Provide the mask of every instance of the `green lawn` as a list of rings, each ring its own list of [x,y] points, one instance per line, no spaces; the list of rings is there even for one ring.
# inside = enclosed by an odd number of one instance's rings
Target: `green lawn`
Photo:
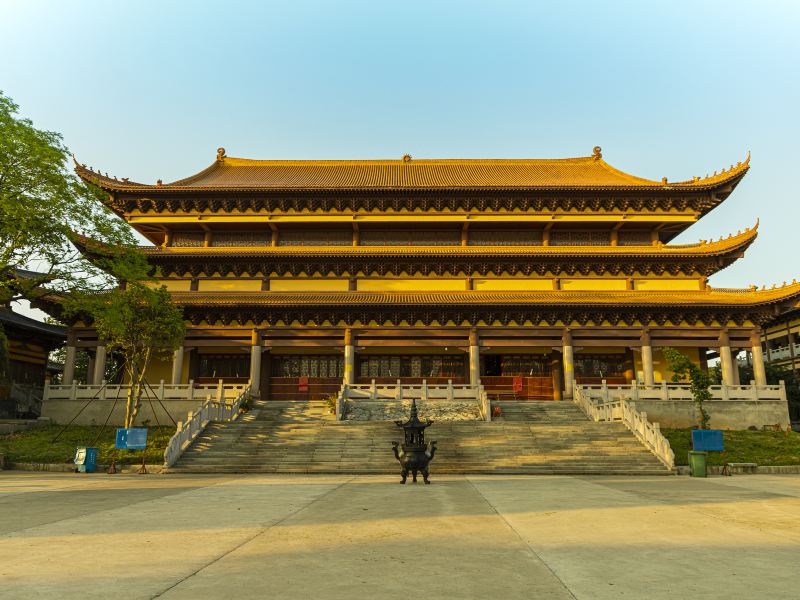
[[[749,462],[761,465],[800,465],[800,433],[792,432],[762,431],[727,431],[723,432],[725,452],[708,452],[707,465],[723,465],[728,462]],[[667,437],[675,454],[676,465],[688,465],[688,452],[692,446],[690,429],[662,429],[662,433]]]
[[[116,427],[106,427],[99,440],[95,441],[102,427],[96,426],[70,426],[60,436],[56,442],[51,441],[62,431],[62,426],[53,425],[0,436],[0,454],[4,454],[7,462],[64,463],[71,463],[77,446],[93,446],[99,448],[98,464],[107,464],[111,462],[112,457],[116,456],[117,464],[132,464],[141,462],[142,451],[115,450]],[[165,446],[175,432],[175,427],[149,427],[148,446],[146,450],[146,463],[151,464],[162,463]]]

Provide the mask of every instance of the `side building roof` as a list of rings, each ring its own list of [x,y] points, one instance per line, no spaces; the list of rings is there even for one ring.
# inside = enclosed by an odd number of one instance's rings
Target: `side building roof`
[[[6,330],[15,330],[33,340],[43,337],[51,341],[62,341],[66,339],[67,335],[67,328],[63,326],[46,323],[37,320],[15,312],[10,309],[2,308],[0,311],[0,321]]]

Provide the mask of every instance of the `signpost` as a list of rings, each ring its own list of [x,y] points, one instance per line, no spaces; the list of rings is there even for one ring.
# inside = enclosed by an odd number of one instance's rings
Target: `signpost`
[[[117,428],[116,443],[115,447],[118,449],[135,450],[142,450],[146,449],[148,428]]]
[[[146,450],[148,432],[148,428],[118,428],[116,434],[115,448],[126,450]],[[145,465],[145,452],[142,452],[142,464],[139,473],[146,474],[147,472]],[[107,472],[110,474],[116,473],[115,458]]]

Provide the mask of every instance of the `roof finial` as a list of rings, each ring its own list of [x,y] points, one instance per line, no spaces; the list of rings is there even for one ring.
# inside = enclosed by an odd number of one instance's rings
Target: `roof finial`
[[[162,180],[160,179],[158,179],[156,183],[157,186],[162,186],[163,184]]]
[[[412,161],[412,156],[409,154],[405,154],[402,156],[402,160],[404,163],[408,163]]]
[[[226,156],[226,152],[224,148],[222,147],[221,147],[217,149],[217,153],[216,160],[218,161],[222,161]]]
[[[668,182],[668,178],[666,177],[662,177],[662,185],[667,185]]]
[[[595,160],[598,160],[602,158],[602,148],[599,146],[595,146],[593,149],[593,156]]]

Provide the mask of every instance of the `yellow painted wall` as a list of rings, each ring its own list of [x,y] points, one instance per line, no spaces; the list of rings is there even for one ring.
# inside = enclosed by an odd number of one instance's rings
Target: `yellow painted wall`
[[[579,279],[575,279],[560,279],[561,289],[567,291],[587,290],[592,291],[619,290],[626,290],[626,279],[596,278],[583,278]]]
[[[660,384],[662,381],[671,382],[673,373],[668,367],[666,360],[661,349],[653,349],[653,356],[654,378],[656,384]],[[634,349],[634,366],[638,381],[643,381],[643,371],[641,357],[641,352]],[[696,364],[700,365],[700,360],[699,349],[695,348],[678,348],[678,350],[686,355]]]
[[[172,375],[172,363],[171,359],[167,359],[163,360],[153,359],[149,364],[145,374],[146,379],[151,386],[157,386],[162,379],[166,383],[170,383]]]
[[[279,292],[312,291],[347,291],[349,288],[349,281],[344,279],[322,279],[310,278],[306,279],[298,278],[296,279],[276,279],[270,280],[270,291]]]
[[[479,291],[500,291],[504,290],[513,291],[517,291],[521,290],[526,291],[553,290],[553,280],[548,278],[509,279],[501,278],[494,278],[492,279],[473,279],[473,289]]]
[[[211,291],[260,291],[262,283],[260,279],[234,279],[219,278],[215,279],[202,279],[198,281],[198,291],[204,292]]]
[[[187,279],[175,279],[173,280],[163,279],[156,282],[143,282],[147,287],[158,288],[164,285],[167,289],[169,291],[179,292],[190,291],[191,284],[191,280]]]
[[[421,279],[361,279],[357,281],[357,291],[462,291],[466,289],[466,283],[464,279],[438,279],[436,280],[419,278]]]
[[[660,279],[640,279],[634,280],[634,289],[644,291],[679,290],[692,290],[694,291],[703,289],[703,282],[699,279],[677,279],[662,278]]]

